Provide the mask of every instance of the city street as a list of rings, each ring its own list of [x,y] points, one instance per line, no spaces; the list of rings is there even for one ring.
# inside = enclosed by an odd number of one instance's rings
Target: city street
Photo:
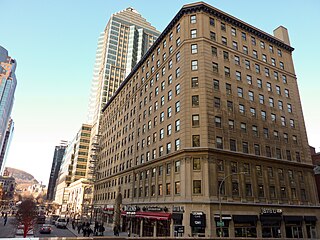
[[[69,229],[65,229],[57,228],[56,227],[52,225],[52,232],[49,234],[40,234],[39,231],[39,226],[42,226],[37,224],[35,226],[34,232],[34,236],[37,237],[75,237],[75,234],[70,231]],[[8,217],[8,221],[5,227],[4,225],[3,218],[0,219],[0,238],[13,238],[15,237],[16,229],[17,228],[15,224],[14,217]]]

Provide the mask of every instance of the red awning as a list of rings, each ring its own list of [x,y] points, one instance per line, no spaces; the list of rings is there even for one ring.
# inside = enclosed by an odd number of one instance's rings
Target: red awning
[[[135,216],[137,217],[144,218],[159,220],[169,220],[171,217],[171,213],[157,212],[136,212]]]

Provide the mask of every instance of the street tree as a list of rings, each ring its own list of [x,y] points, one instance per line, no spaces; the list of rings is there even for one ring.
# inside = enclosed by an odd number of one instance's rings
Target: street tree
[[[26,199],[25,201],[24,199],[18,207],[18,210],[16,214],[16,220],[19,225],[21,224],[24,225],[24,235],[23,233],[24,238],[26,237],[28,232],[32,229],[34,224],[35,224],[37,217],[37,207],[35,201],[32,199]]]

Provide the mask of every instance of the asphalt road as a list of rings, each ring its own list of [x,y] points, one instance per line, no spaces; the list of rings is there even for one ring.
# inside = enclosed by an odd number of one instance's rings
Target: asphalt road
[[[75,233],[74,235],[69,229],[65,229],[57,228],[56,227],[52,225],[52,232],[49,234],[43,234],[39,233],[39,229],[41,225],[42,224],[36,224],[34,227],[34,233],[35,237],[75,237]],[[4,223],[3,218],[0,218],[0,238],[14,238],[15,236],[17,226],[16,226],[14,217],[8,217],[8,221],[6,225],[4,227]]]

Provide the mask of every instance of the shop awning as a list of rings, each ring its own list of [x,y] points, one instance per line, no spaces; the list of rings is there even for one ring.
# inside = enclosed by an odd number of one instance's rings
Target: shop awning
[[[316,222],[317,221],[317,217],[315,216],[304,216],[304,220],[307,221],[312,222]]]
[[[267,215],[263,214],[265,215],[260,215],[260,221],[263,222],[271,222],[280,221],[282,220],[282,216],[280,215]]]
[[[258,216],[256,215],[233,215],[232,218],[233,216],[233,221],[236,222],[240,223],[253,222],[257,222],[258,218]]]
[[[169,220],[171,217],[171,213],[157,212],[136,212],[135,217],[145,218],[149,219],[160,220]]]
[[[284,216],[283,218],[285,222],[299,222],[303,221],[303,216]]]

